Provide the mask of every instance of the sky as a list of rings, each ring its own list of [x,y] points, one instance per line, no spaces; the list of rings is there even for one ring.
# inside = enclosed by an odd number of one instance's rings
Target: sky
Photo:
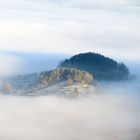
[[[51,54],[56,56],[61,54],[66,55],[72,55],[83,52],[97,52],[110,57],[124,61],[128,60],[131,61],[140,61],[140,54],[139,56],[140,49],[140,1],[136,0],[0,0],[0,54],[5,54],[5,52],[9,52],[28,53]]]

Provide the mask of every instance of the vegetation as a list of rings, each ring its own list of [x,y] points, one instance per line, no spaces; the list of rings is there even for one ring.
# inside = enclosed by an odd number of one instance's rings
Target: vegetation
[[[60,67],[75,68],[86,71],[94,75],[95,79],[100,80],[120,80],[128,78],[129,74],[129,71],[127,67],[122,63],[118,63],[112,59],[104,56],[103,55],[89,52],[90,53],[85,53],[79,54],[74,56],[69,59],[64,60],[59,66]]]
[[[5,83],[4,83],[3,87],[2,92],[7,94],[12,93],[13,89],[12,85],[10,84],[12,83],[7,82]]]
[[[40,83],[41,83],[47,86],[55,84],[62,81],[67,81],[67,85],[72,85],[76,83],[77,85],[77,83],[80,84],[80,83],[83,84],[90,84],[93,80],[93,76],[87,72],[83,71],[73,68],[58,68],[52,71],[46,72],[42,72],[39,77],[40,81]]]

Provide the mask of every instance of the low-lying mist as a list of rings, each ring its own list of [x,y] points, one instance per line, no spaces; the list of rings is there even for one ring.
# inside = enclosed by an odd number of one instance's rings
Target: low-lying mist
[[[100,86],[102,93],[98,95],[94,93],[91,95],[74,99],[70,99],[61,97],[53,96],[27,97],[7,96],[0,95],[0,140],[140,140],[140,101],[139,103],[140,96],[139,94],[140,88],[138,85],[138,81],[128,81],[124,82],[109,83],[105,85],[103,82]]]

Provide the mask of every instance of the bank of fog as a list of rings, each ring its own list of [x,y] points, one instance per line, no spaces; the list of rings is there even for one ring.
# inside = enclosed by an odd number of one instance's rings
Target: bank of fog
[[[138,93],[140,89],[137,82],[131,81],[130,82],[114,83],[106,84],[106,85],[102,83],[99,87],[102,87],[101,94],[97,95],[94,94],[86,97],[82,97],[77,99],[70,99],[59,97],[53,96],[31,97],[0,96],[0,139],[3,140],[47,140],[45,139],[52,140],[109,140],[140,140],[140,103],[139,101],[140,97]]]

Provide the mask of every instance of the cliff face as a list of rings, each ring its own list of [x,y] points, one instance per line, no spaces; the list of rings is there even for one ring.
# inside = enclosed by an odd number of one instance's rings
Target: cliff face
[[[66,81],[67,83],[67,85],[80,84],[89,84],[93,81],[93,77],[90,73],[83,71],[73,68],[58,68],[54,70],[49,72],[42,72],[39,77],[39,79],[40,83],[45,85],[47,86],[55,84],[59,82]]]
[[[0,89],[3,94],[8,94],[21,95],[32,96],[51,95],[49,94],[53,95],[55,94],[57,95],[68,96],[72,97],[86,94],[90,93],[90,90],[88,89],[94,89],[92,85],[91,84],[93,80],[93,76],[87,72],[83,71],[73,68],[58,68],[56,69],[51,71],[41,72],[43,73],[25,75],[13,77],[8,80],[9,82],[4,84],[2,88],[1,86],[2,89]]]
[[[94,53],[82,53],[84,54],[79,54],[74,56],[69,59],[64,60],[59,66],[60,67],[76,68],[82,70],[86,71],[94,75],[94,78],[98,80],[120,80],[127,79],[129,75],[129,71],[125,64],[116,62],[116,61],[108,57],[106,57],[102,55]]]

